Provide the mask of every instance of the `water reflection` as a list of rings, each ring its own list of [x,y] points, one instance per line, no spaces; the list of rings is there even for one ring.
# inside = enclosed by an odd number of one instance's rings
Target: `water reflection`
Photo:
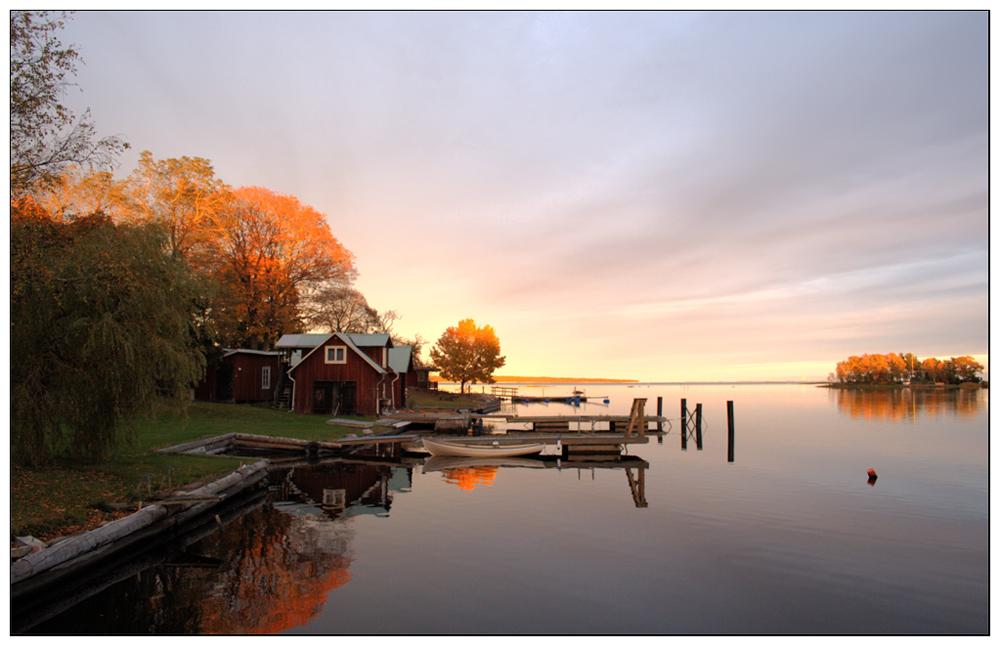
[[[61,615],[29,620],[17,605],[12,606],[12,633],[155,633],[482,634],[518,632],[547,634],[902,633],[989,632],[988,391],[914,391],[914,402],[900,392],[837,391],[795,386],[711,387],[694,392],[663,389],[666,396],[704,402],[704,451],[680,452],[672,438],[662,445],[635,446],[656,468],[633,456],[555,456],[527,465],[437,463],[423,457],[375,454],[310,465],[305,460],[273,464],[270,487],[243,517],[223,516],[224,530],[213,521],[171,550],[152,551],[81,587],[66,585]],[[726,401],[736,399],[742,446],[738,469],[725,460]],[[918,417],[902,434],[870,432],[881,424]],[[629,594],[608,595],[608,581],[627,581]],[[619,411],[633,399],[622,385]],[[456,489],[466,478],[475,491]]]
[[[356,515],[388,515],[395,495],[411,491],[413,470],[403,464],[421,465],[424,473],[438,472],[448,482],[470,492],[477,486],[492,486],[502,469],[623,469],[635,507],[645,507],[645,471],[650,464],[634,456],[604,457],[600,459],[576,458],[569,460],[454,458],[419,458],[384,455],[372,455],[334,459],[313,465],[301,460],[280,463],[268,470],[270,487],[222,518],[222,525],[212,517],[169,546],[116,565],[86,586],[58,592],[60,601],[26,611],[14,606],[12,631],[45,634],[61,633],[234,634],[273,634],[307,624],[321,613],[330,592],[351,582],[353,528],[349,520]]]
[[[544,462],[536,459],[522,458],[497,458],[433,456],[425,459],[422,469],[424,473],[440,472],[447,483],[456,485],[464,491],[473,491],[477,485],[482,486],[492,487],[494,482],[501,467],[545,468]]]
[[[500,467],[490,466],[474,466],[472,467],[466,467],[446,469],[443,474],[446,481],[452,484],[456,484],[460,489],[467,491],[473,490],[477,484],[483,486],[492,486]]]
[[[635,456],[623,455],[591,455],[589,456],[574,456],[568,459],[452,457],[435,456],[425,459],[422,469],[424,473],[440,472],[447,483],[457,485],[461,490],[472,491],[477,485],[492,487],[501,469],[525,468],[534,469],[576,469],[578,474],[585,470],[606,469],[619,469],[624,471],[635,506],[639,508],[648,506],[645,496],[645,470],[649,467],[649,463]]]
[[[14,632],[56,633],[271,634],[306,624],[322,610],[329,592],[350,582],[352,528],[344,519],[355,514],[386,514],[396,491],[407,491],[411,483],[409,469],[394,469],[384,464],[353,461],[314,465],[282,466],[268,473],[272,485],[266,503],[262,496],[240,516],[226,520],[222,529],[214,518],[192,539],[116,567],[117,574],[110,583],[89,592],[61,590],[61,597],[80,601],[52,620],[43,620],[55,612],[38,609],[21,613],[14,607]]]
[[[913,420],[921,416],[936,417],[946,415],[971,418],[981,413],[982,389],[901,388],[888,390],[866,389],[830,389],[830,396],[836,403],[839,410],[852,417],[871,421],[900,422]]]

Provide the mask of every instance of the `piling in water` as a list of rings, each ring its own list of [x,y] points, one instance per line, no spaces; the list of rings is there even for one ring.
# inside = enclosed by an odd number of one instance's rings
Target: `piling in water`
[[[695,411],[695,432],[696,446],[697,450],[703,450],[702,433],[702,403],[697,403]]]
[[[681,399],[680,407],[681,409],[681,450],[687,450],[687,435],[688,431],[687,424],[687,418],[686,399]]]
[[[734,462],[734,405],[733,401],[727,401],[728,433],[728,462]]]

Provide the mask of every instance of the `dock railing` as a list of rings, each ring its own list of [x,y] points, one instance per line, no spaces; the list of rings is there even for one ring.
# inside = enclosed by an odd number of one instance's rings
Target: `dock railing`
[[[491,386],[491,394],[498,397],[513,399],[518,395],[518,386]]]

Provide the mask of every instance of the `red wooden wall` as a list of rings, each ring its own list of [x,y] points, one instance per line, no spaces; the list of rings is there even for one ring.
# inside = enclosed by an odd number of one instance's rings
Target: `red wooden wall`
[[[305,357],[288,372],[295,383],[293,411],[312,414],[314,385],[318,381],[347,382],[356,382],[356,413],[360,415],[373,416],[378,414],[378,399],[382,397],[391,398],[391,382],[394,375],[390,373],[380,374],[351,348],[347,346],[346,355],[346,364],[325,364],[325,346],[343,346],[340,340],[335,338]],[[366,348],[372,351],[368,356],[379,353],[375,363],[380,363],[381,353],[379,348]]]

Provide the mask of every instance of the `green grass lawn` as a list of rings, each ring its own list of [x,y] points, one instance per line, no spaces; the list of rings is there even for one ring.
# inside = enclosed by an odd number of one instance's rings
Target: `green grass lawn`
[[[104,462],[90,465],[62,457],[44,468],[13,468],[11,475],[11,533],[16,536],[32,535],[45,540],[61,535],[90,529],[123,513],[110,511],[109,504],[142,500],[147,497],[147,485],[136,488],[145,473],[152,473],[155,493],[170,466],[172,488],[199,482],[209,482],[238,468],[248,458],[238,458],[155,453],[156,449],[234,432],[335,442],[353,429],[327,424],[328,416],[299,414],[258,406],[193,402],[182,410],[163,406],[155,415],[137,422],[137,438],[133,445],[123,448]]]
[[[483,405],[483,395],[450,393],[445,391],[427,391],[411,391],[407,397],[407,407],[412,408],[445,408],[474,409]]]

